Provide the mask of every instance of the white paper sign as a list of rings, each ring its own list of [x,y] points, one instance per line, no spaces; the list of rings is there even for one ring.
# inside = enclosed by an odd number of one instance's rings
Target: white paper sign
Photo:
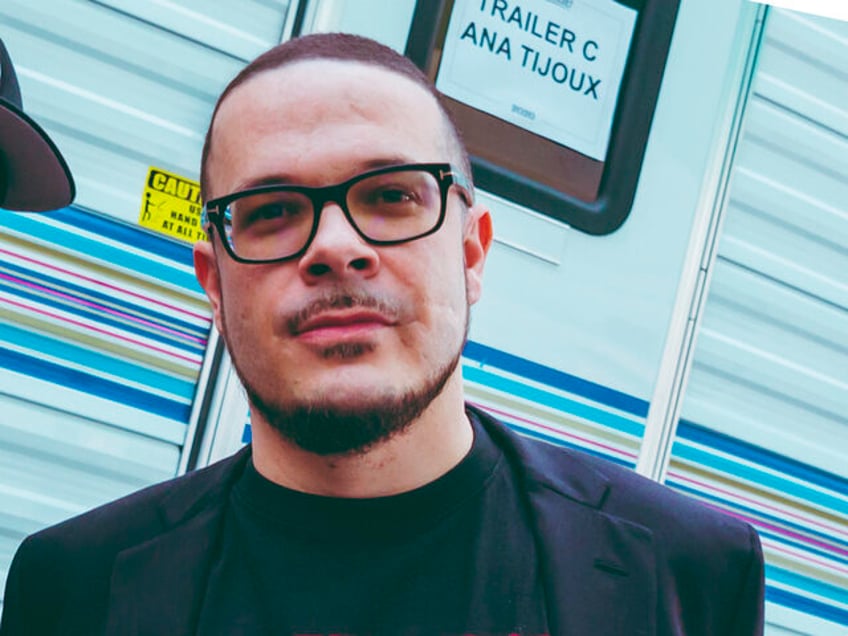
[[[601,161],[605,158],[619,89],[637,15],[636,11],[611,0],[456,0],[448,28],[436,83],[437,89],[452,98]]]

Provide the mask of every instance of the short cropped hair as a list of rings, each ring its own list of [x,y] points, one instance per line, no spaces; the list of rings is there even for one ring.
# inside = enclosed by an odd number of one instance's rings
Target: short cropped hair
[[[332,60],[358,62],[382,68],[407,78],[425,89],[434,97],[443,116],[447,137],[448,148],[470,183],[472,178],[469,158],[457,126],[446,105],[444,98],[429,79],[411,60],[379,42],[357,35],[341,33],[318,33],[295,38],[278,45],[257,57],[240,71],[224,90],[217,101],[206,135],[202,152],[200,180],[202,199],[206,200],[210,188],[208,170],[208,161],[211,150],[214,122],[222,103],[233,90],[251,78],[265,71],[278,69],[297,62],[309,60]]]

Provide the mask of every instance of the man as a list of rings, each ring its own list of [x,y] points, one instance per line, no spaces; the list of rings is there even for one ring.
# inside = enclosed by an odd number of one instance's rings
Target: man
[[[310,36],[281,45],[253,62],[227,87],[216,108],[205,146],[202,179],[210,239],[195,246],[195,267],[251,403],[253,446],[214,466],[130,497],[35,535],[23,544],[10,573],[2,634],[459,634],[489,635],[756,634],[762,631],[762,556],[754,530],[602,460],[517,438],[490,417],[464,404],[459,359],[467,329],[469,308],[480,296],[483,267],[493,234],[489,212],[473,200],[467,155],[432,86],[408,60],[369,40],[336,34]]]

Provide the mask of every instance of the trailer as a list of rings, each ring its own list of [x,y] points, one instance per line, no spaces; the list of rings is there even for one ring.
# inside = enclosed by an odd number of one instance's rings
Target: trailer
[[[247,60],[294,34],[339,30],[365,34],[440,70],[442,87],[456,102],[469,127],[492,125],[497,134],[474,138],[476,195],[493,210],[495,240],[462,360],[467,397],[523,434],[604,457],[755,525],[766,556],[767,634],[848,634],[848,76],[848,21],[741,0],[391,0],[223,0],[219,2],[110,0],[5,0],[0,7],[0,33],[15,63],[27,113],[42,124],[66,156],[79,188],[74,206],[42,215],[0,213],[0,590],[14,550],[26,534],[157,481],[203,466],[234,451],[250,439],[248,406],[191,268],[191,242],[199,237],[197,176],[203,137],[217,96]],[[464,77],[475,54],[509,73],[570,92],[569,109],[535,98],[488,101],[497,76]],[[584,143],[565,120],[580,113],[603,134]],[[512,136],[533,151],[520,156],[503,144]],[[601,16],[566,22],[581,6]],[[592,66],[611,50],[608,67]],[[611,85],[613,105],[601,107]],[[557,160],[569,170],[545,170]]]

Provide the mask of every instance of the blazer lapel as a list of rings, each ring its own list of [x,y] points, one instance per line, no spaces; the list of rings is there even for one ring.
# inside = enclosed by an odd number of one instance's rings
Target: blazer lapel
[[[603,506],[611,488],[607,478],[582,460],[579,455],[553,446],[530,444],[484,414],[477,413],[492,436],[512,459],[526,490],[536,533],[547,606],[550,636],[652,636],[656,630],[657,581],[655,548],[651,530],[604,512]]]
[[[201,484],[175,486],[175,491],[160,504],[162,530],[155,538],[118,553],[112,572],[109,612],[106,633],[124,636],[181,636],[193,634],[205,591],[208,574],[217,554],[221,526],[231,486],[238,476],[250,452],[246,449],[218,469],[213,468]]]
[[[192,634],[205,589],[205,582],[218,532],[213,531],[219,516],[213,511],[207,511],[180,527],[151,541],[122,552],[116,560],[111,583],[110,610],[106,633],[110,635],[143,636],[165,634],[180,636]]]
[[[541,490],[530,494],[530,501],[536,517],[551,636],[576,636],[588,634],[595,636],[649,636],[655,633],[656,579],[654,551],[650,531],[583,505],[567,503],[553,492]]]

